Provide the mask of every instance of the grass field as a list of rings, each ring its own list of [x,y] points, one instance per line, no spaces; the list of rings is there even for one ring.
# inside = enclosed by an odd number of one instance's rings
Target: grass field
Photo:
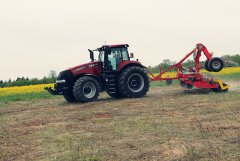
[[[200,90],[184,91],[180,88],[176,86],[169,86],[167,87],[158,87],[152,88],[147,97],[139,99],[134,99],[114,100],[103,94],[98,102],[83,104],[68,104],[62,98],[44,99],[18,102],[14,102],[0,106],[0,157],[2,161],[13,160],[104,160],[240,160],[240,113],[239,109],[240,99],[240,92],[236,90],[221,94],[209,93]]]
[[[99,101],[85,104],[69,104],[61,97],[53,97],[44,91],[40,92],[16,93],[13,95],[5,95],[0,97],[0,161],[21,160],[39,160],[43,161],[54,160],[62,161],[89,160],[199,160],[240,160],[240,79],[239,74],[227,74],[219,76],[232,86],[228,93],[215,93],[204,90],[195,89],[191,91],[187,91],[178,86],[176,81],[172,86],[166,86],[164,82],[160,82],[152,83],[152,87],[146,97],[138,99],[126,99],[120,100],[112,99],[105,94],[101,94]]]

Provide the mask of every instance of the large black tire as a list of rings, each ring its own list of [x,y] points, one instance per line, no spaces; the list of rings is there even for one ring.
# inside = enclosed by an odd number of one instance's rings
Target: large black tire
[[[87,76],[84,76],[80,78],[75,82],[73,89],[73,92],[74,96],[78,103],[79,102],[84,103],[88,102],[92,102],[96,100],[98,100],[97,99],[99,95],[100,89],[99,82],[95,79],[91,77]]]
[[[166,80],[166,85],[169,85],[167,86],[172,85],[172,79],[168,79],[170,80]]]
[[[126,69],[120,74],[118,82],[118,88],[120,96],[126,98],[137,98],[145,96],[149,89],[149,77],[148,77],[146,69],[142,67],[136,66],[131,66]]]
[[[74,103],[72,102],[77,102],[77,101],[74,96],[73,94],[69,94],[67,95],[63,95],[63,96],[67,102]]]
[[[210,70],[210,71],[217,72],[221,71],[223,69],[224,65],[224,63],[222,59],[217,57],[213,58],[212,58],[209,62],[208,66]]]
[[[209,71],[210,73],[211,71],[209,68],[209,61],[207,59],[204,64],[205,70]]]

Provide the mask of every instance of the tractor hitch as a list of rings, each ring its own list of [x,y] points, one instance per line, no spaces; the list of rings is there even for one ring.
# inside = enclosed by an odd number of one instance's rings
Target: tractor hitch
[[[44,89],[46,90],[53,95],[58,95],[58,92],[57,92],[50,87],[45,87]]]

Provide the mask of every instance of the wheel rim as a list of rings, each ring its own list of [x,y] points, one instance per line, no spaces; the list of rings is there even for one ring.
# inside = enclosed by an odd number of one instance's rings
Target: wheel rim
[[[213,64],[213,68],[215,69],[219,69],[221,65],[219,61],[214,61]]]
[[[94,96],[96,93],[96,85],[95,87],[94,83],[90,82],[86,82],[88,83],[84,84],[83,89],[83,94],[86,98],[90,98],[94,97]]]
[[[136,73],[132,74],[128,79],[128,83],[127,81],[128,87],[132,92],[137,92],[141,91],[144,87],[144,80],[142,76],[139,74]]]

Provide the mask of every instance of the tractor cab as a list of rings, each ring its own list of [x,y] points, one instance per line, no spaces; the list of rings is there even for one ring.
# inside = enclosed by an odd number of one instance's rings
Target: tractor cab
[[[128,54],[128,49],[129,45],[127,44],[121,44],[119,45],[105,45],[97,49],[93,50],[94,51],[99,51],[98,61],[103,63],[104,70],[111,71],[116,71],[117,69],[117,68],[122,61],[129,61],[130,59],[129,52]],[[93,55],[90,51],[90,57],[92,61],[94,60]]]

